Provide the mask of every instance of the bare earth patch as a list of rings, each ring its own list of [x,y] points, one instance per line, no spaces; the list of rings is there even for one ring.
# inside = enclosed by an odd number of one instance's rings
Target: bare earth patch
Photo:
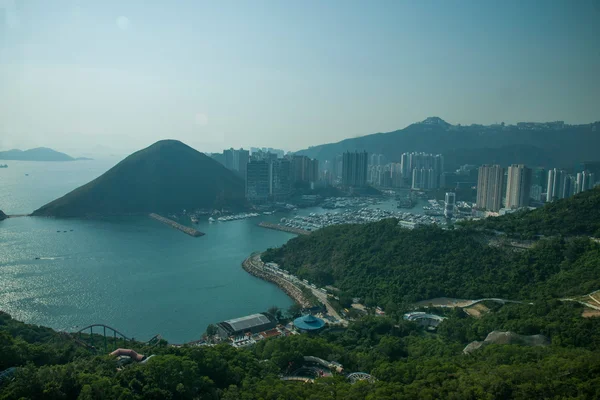
[[[479,318],[490,311],[486,306],[480,303],[479,303],[472,306],[465,308],[464,309],[465,312],[471,316],[475,318]]]
[[[591,309],[586,307],[582,313],[582,317],[586,318],[599,317],[600,317],[600,310]]]

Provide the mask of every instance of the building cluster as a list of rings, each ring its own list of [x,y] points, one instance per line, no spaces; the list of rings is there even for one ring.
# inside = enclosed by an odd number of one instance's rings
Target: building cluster
[[[318,160],[303,156],[284,155],[282,150],[267,148],[251,148],[251,151],[231,148],[223,151],[223,153],[212,154],[213,158],[229,169],[238,173],[246,181],[246,196],[248,200],[257,203],[263,203],[269,201],[283,201],[289,197],[295,184],[300,183],[312,186],[319,181],[319,164]]]
[[[413,152],[411,153],[402,153],[400,162],[393,162],[387,163],[385,157],[380,154],[372,154],[369,159],[367,178],[367,182],[376,186],[385,187],[409,187],[415,190],[427,190],[436,189],[444,186],[444,159],[442,155],[438,154],[431,154],[419,152]]]
[[[522,164],[514,164],[505,169],[499,165],[483,165],[478,170],[477,193],[476,205],[478,209],[494,212],[498,212],[503,209],[512,210],[527,207],[532,203],[548,202],[569,197],[575,194],[591,189],[595,186],[600,166],[600,162],[586,162],[581,165],[582,171],[575,174],[569,174],[567,171],[555,168],[548,171],[542,168],[531,169]]]
[[[303,333],[311,333],[318,332],[324,328],[326,324],[324,320],[309,313],[295,319],[292,324],[285,326],[278,324],[274,317],[266,313],[258,313],[250,315],[220,322],[216,325],[217,329],[217,337],[222,342],[227,342],[235,347],[244,347],[252,345],[261,340],[294,334]]]

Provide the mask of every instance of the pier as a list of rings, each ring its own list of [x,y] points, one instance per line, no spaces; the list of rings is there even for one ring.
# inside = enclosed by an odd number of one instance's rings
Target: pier
[[[204,233],[197,230],[193,228],[185,226],[174,221],[170,219],[166,218],[152,212],[149,216],[154,219],[166,224],[191,236],[195,237],[199,237],[205,235]]]
[[[259,223],[258,225],[265,228],[277,230],[295,234],[304,235],[309,235],[311,232],[303,229],[292,227],[285,226],[283,225],[266,222],[262,221],[264,222]]]

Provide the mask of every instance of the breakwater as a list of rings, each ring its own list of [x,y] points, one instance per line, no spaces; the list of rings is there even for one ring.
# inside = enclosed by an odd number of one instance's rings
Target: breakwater
[[[286,226],[267,222],[262,222],[258,224],[258,225],[265,228],[277,230],[295,234],[304,235],[309,235],[311,232],[303,229],[291,227]]]
[[[193,228],[185,226],[174,221],[170,219],[166,218],[152,212],[149,216],[154,219],[166,224],[191,236],[195,237],[199,237],[205,235],[204,233],[197,230]]]
[[[297,286],[282,277],[277,275],[265,268],[259,254],[255,254],[247,258],[242,264],[243,269],[250,274],[261,279],[271,282],[275,284],[299,305],[306,308],[311,306],[309,301],[305,297],[301,289]]]

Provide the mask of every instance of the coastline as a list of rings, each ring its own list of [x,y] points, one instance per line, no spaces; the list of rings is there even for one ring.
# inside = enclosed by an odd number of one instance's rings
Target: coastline
[[[276,285],[297,304],[304,308],[310,307],[310,304],[305,297],[302,291],[299,287],[266,269],[260,257],[262,253],[254,253],[243,261],[242,268],[251,275],[263,280],[270,282]]]

